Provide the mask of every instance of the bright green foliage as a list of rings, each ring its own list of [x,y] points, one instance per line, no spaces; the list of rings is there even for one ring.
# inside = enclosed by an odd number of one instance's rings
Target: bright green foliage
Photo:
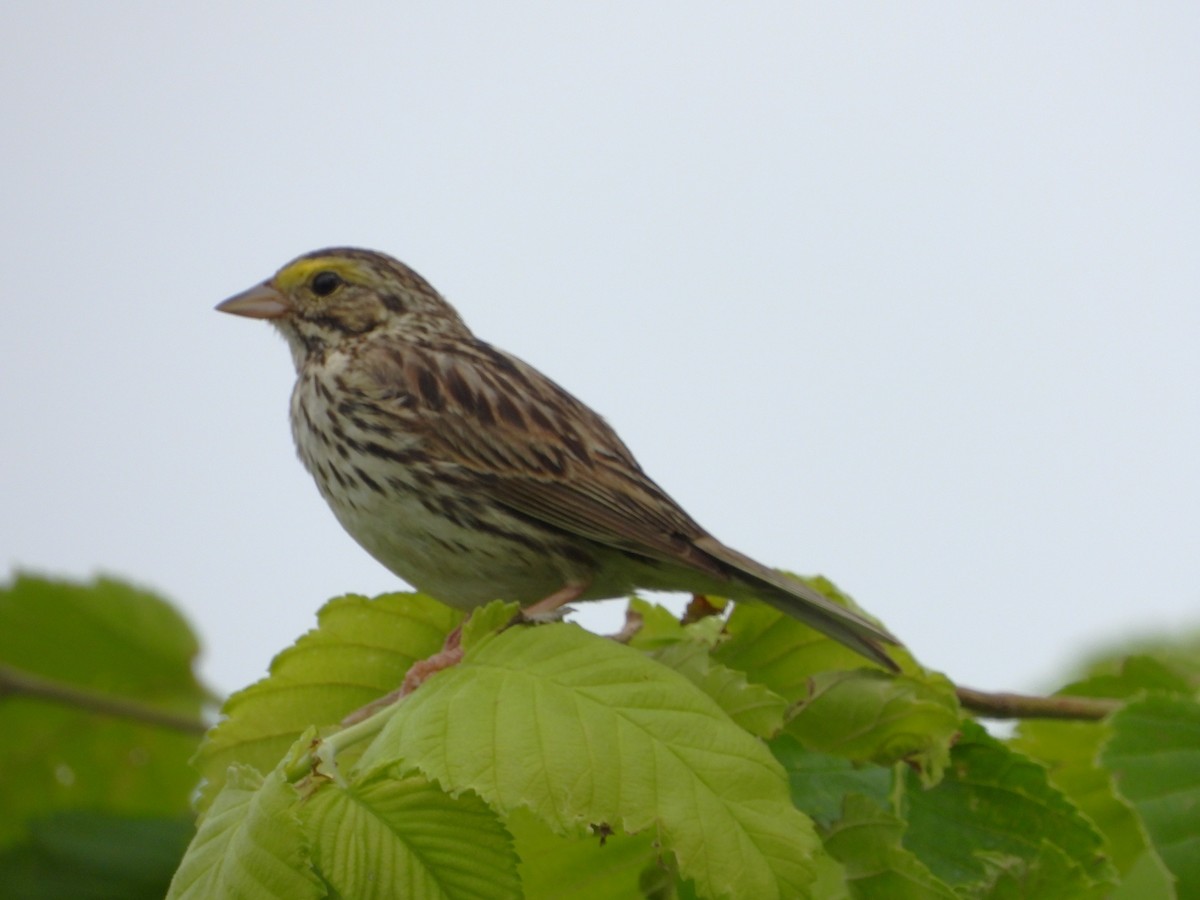
[[[704,896],[727,896],[738,890],[760,898],[796,896],[813,879],[808,859],[819,847],[809,821],[791,806],[784,773],[764,745],[736,725],[712,699],[682,676],[630,648],[592,636],[571,624],[507,630],[471,648],[460,664],[432,678],[402,704],[358,763],[363,771],[404,762],[451,790],[471,789],[504,815],[527,807],[558,834],[578,834],[589,825],[608,825],[626,833],[657,832],[665,850],[674,854],[682,877],[694,879]]]
[[[1176,881],[1176,893],[1179,898],[1200,897],[1200,705],[1194,697],[1152,694],[1132,702],[1113,716],[1111,723],[1112,735],[1101,755],[1103,762],[1111,768],[1119,793],[1134,806],[1144,826],[1154,850]]]
[[[421,594],[336,598],[319,613],[318,626],[276,657],[267,678],[231,697],[194,759],[203,777],[198,827],[180,865],[175,864],[192,827],[184,813],[196,773],[184,764],[197,738],[159,716],[100,714],[92,701],[99,695],[194,719],[205,697],[190,671],[197,644],[179,617],[153,596],[107,580],[84,586],[19,579],[0,599],[0,734],[0,895],[42,900],[161,897],[173,869],[170,897],[506,898],[604,900],[723,898],[1097,898],[1163,900],[1200,896],[1200,668],[1195,642],[1145,647],[1140,655],[1100,661],[1063,695],[1115,699],[1117,711],[1101,722],[1026,721],[1011,740],[993,738],[960,710],[951,682],[896,650],[903,674],[886,673],[812,630],[765,607],[748,604],[685,625],[661,608],[634,598],[624,644],[565,624],[517,625],[514,604],[492,603],[469,618]],[[462,661],[428,677],[410,696],[347,728],[342,718],[395,688],[413,663],[434,654],[461,624]],[[34,674],[67,698],[50,702],[28,687]],[[812,582],[836,602],[850,602],[824,579]]]
[[[649,655],[656,661],[680,673],[716,702],[735,723],[755,736],[768,738],[778,733],[783,726],[788,702],[762,685],[750,684],[743,673],[724,667],[712,659],[707,647],[695,641],[684,641],[667,646]]]
[[[235,762],[250,764],[262,772],[272,769],[296,738],[308,725],[333,726],[349,713],[396,688],[413,662],[437,652],[447,632],[462,621],[463,614],[418,594],[388,594],[371,600],[352,594],[330,600],[318,614],[318,626],[276,656],[270,666],[270,676],[231,696],[222,710],[222,721],[210,732],[195,761],[206,781],[201,807],[206,805],[224,780],[228,766]]]
[[[171,884],[167,900],[208,900],[212,898],[255,898],[289,900],[324,897],[326,893],[311,867],[306,837],[296,811],[297,790],[277,770],[264,778],[248,766],[234,766],[204,817],[182,863]]]
[[[526,900],[557,900],[566,896],[574,900],[617,900],[641,898],[643,885],[656,879],[673,880],[649,834],[631,835],[616,833],[602,836],[591,830],[581,835],[564,836],[557,834],[539,818],[525,810],[517,810],[506,819],[521,860],[520,877]]]
[[[906,674],[897,676],[881,671],[844,647],[803,624],[772,609],[751,605],[736,607],[728,622],[728,639],[713,651],[714,658],[792,703],[786,730],[809,749],[886,765],[902,759],[918,767],[929,784],[936,780],[948,757],[949,747],[958,729],[959,711],[952,684],[942,674],[924,671],[898,649]],[[812,582],[832,599],[845,600],[826,580]]]
[[[94,700],[136,704],[151,714],[162,713],[199,723],[198,715],[207,697],[191,670],[199,645],[186,623],[170,606],[152,594],[103,578],[84,585],[23,576],[0,588],[0,682],[0,754],[0,895],[27,898],[161,897],[190,833],[190,797],[196,778],[186,763],[198,744],[199,735],[95,709]],[[32,694],[18,685],[32,680],[56,687],[60,700]]]
[[[786,730],[811,749],[884,765],[903,760],[917,766],[929,784],[937,780],[949,757],[949,746],[959,727],[959,713],[952,686],[942,678],[930,677],[924,680],[904,675],[894,677],[869,668],[851,671],[820,673],[809,678],[809,695],[796,704]]]
[[[410,897],[475,898],[485,900],[522,896],[512,839],[494,812],[469,793],[454,797],[419,777],[398,778],[385,775],[344,787],[324,782],[298,810],[311,845],[313,863],[329,886],[341,896],[365,900]],[[387,877],[363,879],[362,872],[376,870]],[[469,848],[471,866],[463,866],[464,848]]]

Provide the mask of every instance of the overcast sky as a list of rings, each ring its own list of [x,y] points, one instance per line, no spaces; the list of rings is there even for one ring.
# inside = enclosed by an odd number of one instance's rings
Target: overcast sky
[[[420,3],[8,4],[0,69],[5,321],[0,333],[4,459],[0,484],[0,545],[6,566],[82,578],[103,570],[157,589],[182,607],[204,641],[203,675],[221,692],[247,684],[305,628],[329,595],[394,590],[400,584],[343,533],[294,455],[285,412],[294,370],[284,344],[265,324],[213,313],[212,306],[311,248],[353,243],[403,258],[451,299],[477,334],[535,364],[608,417],[653,476],[717,537],[767,563],[832,577],[933,666],[977,688],[1045,688],[1088,645],[1146,631],[1200,626],[1200,4]],[[592,627],[614,628],[620,604],[604,604]]]

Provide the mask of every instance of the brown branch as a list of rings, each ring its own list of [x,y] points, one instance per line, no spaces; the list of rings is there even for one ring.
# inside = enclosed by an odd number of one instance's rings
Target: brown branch
[[[170,712],[147,704],[114,696],[63,682],[45,678],[11,667],[0,665],[0,701],[9,696],[25,696],[53,702],[91,712],[140,722],[191,734],[204,734],[209,726],[199,718]]]
[[[1026,719],[1101,720],[1119,708],[1121,701],[1111,699],[1067,696],[1039,697],[1006,692],[989,693],[958,686],[956,692],[961,705],[968,710],[985,718],[1000,719]]]

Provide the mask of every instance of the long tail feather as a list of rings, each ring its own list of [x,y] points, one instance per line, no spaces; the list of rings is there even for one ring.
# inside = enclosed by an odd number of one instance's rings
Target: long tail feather
[[[883,644],[900,645],[900,641],[885,629],[849,609],[839,605],[798,579],[768,568],[711,537],[696,540],[696,546],[717,560],[736,570],[763,601],[892,671],[899,671],[898,665],[884,649]]]

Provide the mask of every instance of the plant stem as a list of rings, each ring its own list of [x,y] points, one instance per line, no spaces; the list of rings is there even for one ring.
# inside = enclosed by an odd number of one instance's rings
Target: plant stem
[[[8,666],[0,665],[0,699],[10,696],[25,696],[53,702],[91,712],[118,718],[128,719],[189,734],[204,734],[210,725],[198,717],[175,713],[141,702],[115,696],[76,685],[39,676]]]
[[[1067,696],[1040,697],[1006,692],[990,693],[959,686],[956,691],[959,700],[963,707],[982,717],[996,719],[1031,719],[1038,718],[1072,720],[1101,720],[1119,708],[1121,701],[1111,699]]]

